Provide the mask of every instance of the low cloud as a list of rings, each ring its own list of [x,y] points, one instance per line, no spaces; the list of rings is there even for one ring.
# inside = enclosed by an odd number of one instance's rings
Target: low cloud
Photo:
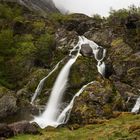
[[[53,0],[58,8],[62,9],[66,11],[70,11],[72,13],[83,13],[88,15],[91,16],[94,14],[99,14],[103,16],[108,16],[111,6],[114,9],[126,8],[131,5],[133,4],[137,6],[140,6],[140,0]]]

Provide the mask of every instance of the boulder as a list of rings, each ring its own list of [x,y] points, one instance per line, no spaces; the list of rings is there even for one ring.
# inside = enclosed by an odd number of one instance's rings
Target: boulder
[[[0,99],[0,119],[4,119],[4,118],[9,116],[10,115],[14,115],[12,114],[16,113],[17,109],[18,109],[17,104],[17,99],[12,95],[3,95]]]
[[[91,46],[90,48],[89,44],[82,44],[80,53],[84,56],[86,57],[89,56],[93,56],[93,52]]]
[[[102,119],[106,118],[107,119],[113,116],[113,111],[117,110],[118,107],[120,111],[125,109],[122,98],[119,93],[115,90],[114,91],[114,87],[111,81],[107,80],[103,80],[99,79],[98,81],[94,81],[94,83],[85,89],[85,91],[79,96],[81,97],[76,98],[75,102],[69,122],[71,123],[86,124],[94,123],[96,119]]]
[[[108,62],[109,63],[105,63],[105,72],[104,77],[108,79],[114,72],[114,71],[112,63]]]
[[[27,121],[21,121],[19,122],[13,123],[9,125],[8,125],[10,129],[14,132],[14,135],[21,134],[38,134],[39,132],[36,126],[35,126]]]
[[[6,124],[0,124],[0,140],[5,139],[3,138],[8,138],[14,136],[14,134],[11,128]]]

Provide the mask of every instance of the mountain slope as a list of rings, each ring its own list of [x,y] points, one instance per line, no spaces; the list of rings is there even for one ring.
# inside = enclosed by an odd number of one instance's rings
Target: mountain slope
[[[59,12],[59,11],[55,6],[54,2],[51,0],[38,0],[40,1],[36,0],[0,0],[0,1],[15,2],[19,3],[19,4],[23,5],[29,9],[33,11],[37,11],[42,13],[40,14],[46,15],[46,13]]]

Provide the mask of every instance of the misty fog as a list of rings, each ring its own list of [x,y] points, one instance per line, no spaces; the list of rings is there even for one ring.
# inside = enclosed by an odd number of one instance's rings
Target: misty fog
[[[72,13],[83,13],[88,15],[91,16],[94,14],[100,14],[102,16],[108,16],[110,9],[111,8],[115,9],[118,10],[116,9],[126,8],[131,5],[134,4],[136,6],[140,6],[140,0],[53,0],[56,5],[56,7],[60,9],[60,8],[64,10],[64,8],[67,12],[68,11]]]

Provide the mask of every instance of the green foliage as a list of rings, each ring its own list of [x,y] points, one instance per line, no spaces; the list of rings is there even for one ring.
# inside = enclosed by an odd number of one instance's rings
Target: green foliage
[[[1,56],[7,56],[7,57],[11,56],[14,52],[13,47],[14,43],[13,36],[13,31],[10,29],[6,29],[8,30],[2,30],[0,33],[0,52]]]
[[[102,21],[102,17],[98,14],[95,14],[91,17],[95,20],[98,21]]]
[[[129,13],[127,9],[121,9],[117,11],[112,9],[111,8],[110,14],[110,18],[113,17],[122,19],[128,17]]]
[[[32,59],[36,51],[36,49],[33,43],[31,42],[20,42],[19,44],[18,42],[19,48],[17,50],[16,59],[24,64],[25,61],[28,61]]]
[[[15,45],[14,47],[15,43],[14,45],[13,31],[9,29],[5,30],[1,30],[0,35],[0,67],[1,65],[0,70],[0,84],[5,85],[7,85],[9,88],[10,84],[9,85],[6,79],[7,71],[9,70],[7,62],[11,59],[10,58],[14,56],[15,52]]]
[[[10,19],[13,18],[14,14],[12,11],[12,9],[6,5],[4,5],[0,4],[0,18]]]
[[[45,22],[43,21],[37,21],[33,23],[34,28],[43,29],[45,28]]]
[[[50,24],[46,29],[46,24],[44,19],[41,18],[35,19],[31,22],[29,22],[28,16],[26,17],[22,14],[23,10],[19,5],[15,4],[7,4],[6,2],[2,2],[0,5],[0,67],[0,85],[2,85],[8,88],[13,89],[23,86],[22,84],[24,80],[32,71],[35,67],[42,67],[49,66],[52,59],[55,43],[53,35],[54,32],[52,27]],[[20,32],[16,32],[16,25],[18,30],[20,29],[19,25],[14,24],[18,21],[22,22],[24,26],[26,22],[28,27],[25,30],[21,28]],[[47,34],[46,32],[47,29]]]
[[[49,15],[49,19],[53,21],[55,24],[55,22],[62,23],[67,21],[73,18],[72,17],[71,15],[63,15],[59,13],[53,13]]]
[[[50,64],[49,62],[51,61],[53,54],[54,49],[55,51],[55,45],[54,36],[47,33],[42,35],[38,38],[38,39],[36,43],[37,50],[36,54],[36,58],[37,62],[38,62],[42,65],[48,65],[48,63]]]
[[[9,20],[17,19],[22,16],[20,16],[21,14],[21,10],[18,6],[18,9],[16,5],[14,8],[12,8],[6,4],[0,4],[0,18],[2,18],[8,20]]]
[[[109,22],[114,24],[114,22],[116,26],[116,23],[119,23],[124,21],[128,16],[132,15],[136,15],[140,16],[140,7],[137,7],[133,5],[131,5],[128,9],[122,8],[124,9],[117,10],[111,9],[110,11],[110,15],[108,19]]]
[[[40,32],[44,32],[45,28],[45,22],[41,20],[39,21],[34,21],[33,24],[33,29],[34,27],[33,31],[36,33]]]

